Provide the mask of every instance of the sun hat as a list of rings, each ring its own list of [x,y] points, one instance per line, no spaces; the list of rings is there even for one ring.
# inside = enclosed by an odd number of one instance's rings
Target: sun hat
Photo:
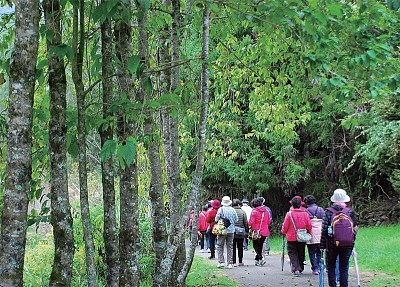
[[[230,206],[232,203],[232,201],[231,201],[229,196],[225,196],[222,198],[221,205],[226,206]]]
[[[345,190],[341,189],[336,189],[333,194],[331,198],[331,200],[332,202],[345,203],[350,201],[350,197],[347,194]]]
[[[216,209],[220,208],[221,204],[220,206],[220,201],[218,199],[214,199],[211,203],[211,208],[212,206],[215,210]]]

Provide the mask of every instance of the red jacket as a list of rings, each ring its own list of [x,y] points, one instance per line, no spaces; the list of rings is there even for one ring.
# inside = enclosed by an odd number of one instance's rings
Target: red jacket
[[[250,219],[248,223],[248,225],[252,227],[252,230],[260,230],[261,235],[265,236],[269,236],[270,235],[269,226],[271,222],[270,215],[269,213],[264,206],[260,206],[255,208],[254,208],[252,212],[251,211]]]
[[[214,209],[214,208],[210,210],[209,210],[207,214],[206,222],[209,223],[212,228],[215,224],[215,218],[218,211],[218,209]]]
[[[307,232],[310,233],[312,232],[312,228],[311,221],[308,214],[305,210],[299,209],[292,209],[286,214],[282,227],[282,231],[281,229],[282,234],[286,234],[286,237],[287,241],[297,241],[296,236],[296,232],[293,225],[290,215],[290,213],[291,213],[297,229],[307,229]]]
[[[206,231],[209,225],[206,221],[207,213],[206,211],[201,211],[203,212],[200,212],[198,220],[198,231]]]

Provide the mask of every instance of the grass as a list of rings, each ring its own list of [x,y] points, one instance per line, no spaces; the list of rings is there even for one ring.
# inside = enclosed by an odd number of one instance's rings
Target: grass
[[[217,269],[214,262],[212,263],[208,260],[199,256],[195,256],[193,262],[192,267],[188,275],[186,283],[187,283],[187,286],[195,287],[208,286],[230,286],[234,287],[239,286],[234,280],[223,276],[222,274],[223,270],[221,269]]]

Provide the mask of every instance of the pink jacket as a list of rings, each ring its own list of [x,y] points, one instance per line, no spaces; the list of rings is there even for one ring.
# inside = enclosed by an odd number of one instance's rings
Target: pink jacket
[[[207,214],[207,212],[205,211],[201,211],[203,212],[200,212],[198,220],[198,231],[206,231],[209,225],[210,224],[206,222]]]
[[[250,220],[248,221],[248,225],[252,227],[252,230],[260,230],[261,235],[264,236],[268,236],[270,235],[269,226],[271,222],[270,216],[269,213],[264,206],[261,206],[254,208],[250,216]],[[264,217],[262,217],[263,215],[264,213]],[[261,226],[261,222],[262,220],[262,224]]]
[[[291,212],[293,219],[295,222],[297,229],[307,229],[307,233],[312,233],[312,226],[311,221],[309,217],[309,215],[305,210],[299,209],[292,209],[286,214],[282,227],[282,231],[281,229],[282,234],[286,234],[286,237],[287,241],[297,241],[296,236],[296,232],[293,225],[290,215]]]

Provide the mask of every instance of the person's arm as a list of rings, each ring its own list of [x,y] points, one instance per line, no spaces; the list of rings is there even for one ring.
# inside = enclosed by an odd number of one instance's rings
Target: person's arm
[[[320,245],[320,249],[326,249],[328,233],[328,227],[330,224],[330,219],[328,215],[329,211],[325,211],[324,217],[323,218],[321,236]]]
[[[287,234],[289,226],[289,213],[287,213],[285,217],[284,221],[282,225],[281,232],[283,234]]]

